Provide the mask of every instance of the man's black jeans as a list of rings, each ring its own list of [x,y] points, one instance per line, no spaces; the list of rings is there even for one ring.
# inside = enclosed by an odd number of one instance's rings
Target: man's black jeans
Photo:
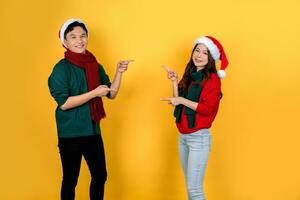
[[[82,156],[84,157],[88,166],[91,175],[90,192],[90,200],[103,200],[104,194],[104,186],[107,176],[105,160],[105,156],[103,143],[101,135],[94,135],[96,136],[91,136],[72,138],[59,138],[59,147],[62,165],[63,171],[63,177],[61,189],[61,200],[75,200],[75,189],[77,182],[80,170]]]

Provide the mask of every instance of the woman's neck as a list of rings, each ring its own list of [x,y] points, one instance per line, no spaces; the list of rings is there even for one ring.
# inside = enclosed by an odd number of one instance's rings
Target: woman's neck
[[[205,66],[199,66],[198,68],[197,66],[197,70],[196,68],[197,72],[205,68]]]

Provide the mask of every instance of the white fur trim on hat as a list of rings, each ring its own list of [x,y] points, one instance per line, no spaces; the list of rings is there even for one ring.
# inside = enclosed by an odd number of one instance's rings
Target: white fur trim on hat
[[[65,21],[60,30],[59,35],[61,42],[64,46],[66,46],[64,42],[65,42],[64,35],[65,32],[68,26],[74,22],[76,22],[76,21],[85,25],[85,26],[88,31],[88,28],[84,22],[82,20],[73,18],[71,19],[67,19],[69,20]]]
[[[220,79],[221,78],[222,79],[226,77],[226,71],[224,70],[218,70],[217,73]]]
[[[203,44],[207,47],[216,63],[219,61],[220,57],[220,53],[218,48],[214,43],[212,40],[207,37],[203,36],[204,37],[201,37],[195,40],[194,42],[195,46],[197,44]]]

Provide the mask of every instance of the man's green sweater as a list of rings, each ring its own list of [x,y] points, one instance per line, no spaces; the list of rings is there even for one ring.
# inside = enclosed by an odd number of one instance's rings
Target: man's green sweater
[[[59,107],[65,103],[68,97],[73,96],[80,95],[84,93],[88,92],[87,81],[84,69],[78,67],[72,64],[65,59],[61,59],[55,66],[48,80],[48,84],[51,94],[57,103],[58,105],[56,109],[56,120],[58,133],[58,137],[63,138],[79,137],[84,136],[88,136],[95,135],[100,133],[100,129],[99,124],[92,121],[89,104],[89,102],[77,107],[63,111],[63,110]],[[109,88],[111,84],[109,77],[105,72],[104,68],[99,64],[99,79],[101,85],[107,85]]]

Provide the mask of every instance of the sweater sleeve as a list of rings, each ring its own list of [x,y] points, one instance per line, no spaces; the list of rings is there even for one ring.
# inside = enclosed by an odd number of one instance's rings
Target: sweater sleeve
[[[109,77],[106,73],[103,67],[104,66],[99,65],[99,72],[100,84],[103,85],[107,85],[109,88],[111,85],[110,79]]]
[[[99,73],[100,83],[101,85],[105,85],[109,87],[111,86],[111,82],[109,77],[106,73],[102,65],[99,65]],[[106,96],[109,98],[110,96],[110,91]]]
[[[213,74],[212,74],[211,78],[208,80],[204,87],[201,95],[199,99],[198,105],[195,111],[201,115],[209,115],[216,110],[219,104],[220,99],[221,95],[221,82],[217,75]]]
[[[63,65],[59,63],[54,67],[54,68],[49,78],[48,79],[48,86],[51,94],[57,103],[59,107],[64,104],[70,95],[69,92],[69,76],[68,78],[67,68]]]

